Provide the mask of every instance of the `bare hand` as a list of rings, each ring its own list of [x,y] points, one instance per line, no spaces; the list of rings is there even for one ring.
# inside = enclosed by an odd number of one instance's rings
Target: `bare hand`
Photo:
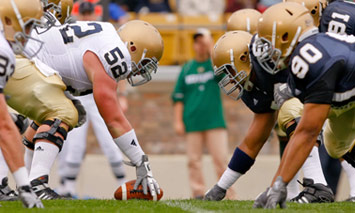
[[[183,122],[181,121],[176,121],[175,124],[175,130],[178,135],[184,135],[185,133],[185,126]]]

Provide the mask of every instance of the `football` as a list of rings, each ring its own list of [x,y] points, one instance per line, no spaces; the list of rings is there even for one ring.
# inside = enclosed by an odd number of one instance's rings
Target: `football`
[[[132,180],[123,184],[115,191],[114,196],[116,200],[128,200],[133,199],[148,200],[152,200],[156,201],[161,199],[163,195],[163,191],[161,187],[160,189],[160,193],[153,197],[150,193],[149,190],[147,195],[144,194],[143,191],[142,185],[139,185],[137,190],[134,190],[134,185],[136,181],[137,180]]]

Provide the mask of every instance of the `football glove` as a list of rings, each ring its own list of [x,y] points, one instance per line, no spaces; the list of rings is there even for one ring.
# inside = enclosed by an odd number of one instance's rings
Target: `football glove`
[[[65,91],[64,93],[68,99],[70,99],[76,108],[78,112],[78,122],[76,126],[74,127],[79,127],[83,125],[86,121],[86,112],[84,107],[78,99],[74,98],[74,96],[73,95],[68,92],[70,91]]]
[[[31,189],[30,186],[26,185],[27,186],[22,186],[17,188],[19,195],[18,195],[20,200],[22,201],[24,207],[27,208],[44,208],[44,207],[41,201]]]
[[[266,189],[267,190],[259,194],[254,202],[253,207],[254,208],[264,208],[266,204],[267,200],[267,194],[270,189],[270,187],[269,187]]]
[[[283,103],[289,99],[293,97],[293,96],[292,92],[287,83],[282,83],[284,84],[278,83],[274,85],[274,101],[278,107],[278,109],[280,109]]]
[[[218,201],[223,200],[226,195],[226,190],[220,187],[216,184],[209,190],[208,190],[204,196],[203,200]]]
[[[142,185],[143,189],[143,193],[146,194],[148,193],[148,189],[152,196],[156,196],[156,194],[160,194],[160,188],[157,182],[153,177],[153,174],[151,170],[149,161],[147,155],[143,155],[142,158],[142,163],[138,166],[136,166],[136,172],[137,178],[136,182],[134,186],[134,190],[137,190],[138,186],[141,185]]]
[[[84,107],[79,100],[75,99],[73,100],[72,101],[78,112],[78,122],[76,127],[79,127],[83,125],[86,121],[86,112]]]
[[[148,195],[148,189],[150,193],[153,197],[160,193],[160,189],[159,185],[155,179],[153,178],[153,174],[151,170],[149,161],[147,155],[143,155],[142,158],[142,163],[139,165],[134,165],[132,162],[122,161],[127,165],[136,167],[136,174],[137,178],[136,182],[134,186],[134,190],[137,190],[139,185],[142,185],[144,195]]]
[[[265,208],[272,209],[276,208],[277,204],[279,204],[281,208],[286,208],[287,189],[287,185],[283,180],[281,176],[278,176],[272,187],[268,190],[267,195],[267,199],[266,203]]]
[[[12,119],[16,125],[21,135],[22,134],[26,131],[26,130],[29,125],[29,120],[25,117],[19,114],[15,113],[10,113]]]

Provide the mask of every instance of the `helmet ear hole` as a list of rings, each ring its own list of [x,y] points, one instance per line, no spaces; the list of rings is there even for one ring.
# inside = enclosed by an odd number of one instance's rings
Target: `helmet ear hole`
[[[282,41],[284,42],[288,42],[288,33],[287,32],[283,34],[282,37]]]
[[[247,54],[249,53],[245,52],[243,52],[245,53],[240,56],[240,60],[243,62],[246,62],[248,59]]]
[[[10,18],[6,16],[5,19],[5,24],[8,25],[12,25],[12,22]]]

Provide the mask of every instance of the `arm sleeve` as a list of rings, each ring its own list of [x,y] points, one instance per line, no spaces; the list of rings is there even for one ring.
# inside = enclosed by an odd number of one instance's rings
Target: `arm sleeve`
[[[304,103],[326,104],[331,104],[332,102],[333,97],[336,85],[338,75],[342,69],[344,62],[342,61],[338,61],[328,69],[324,75],[313,85],[308,89],[306,90],[305,95]]]
[[[182,70],[179,75],[178,79],[176,83],[175,88],[172,95],[172,99],[174,103],[178,102],[178,101],[182,102],[184,99],[185,81],[185,77],[184,72],[185,74],[185,69],[183,66]]]

